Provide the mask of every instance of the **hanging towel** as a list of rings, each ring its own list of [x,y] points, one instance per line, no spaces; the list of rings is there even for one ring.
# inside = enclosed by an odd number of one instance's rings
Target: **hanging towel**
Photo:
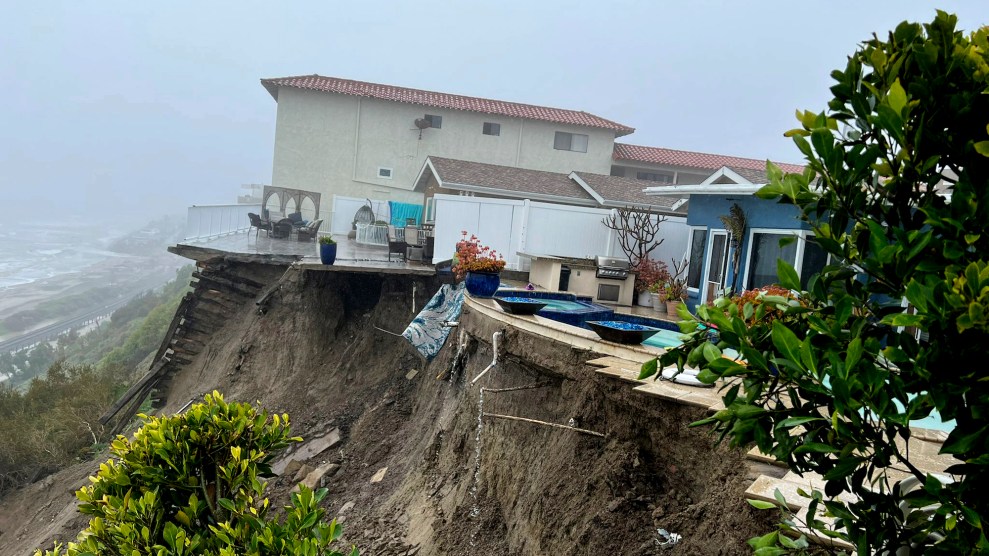
[[[390,224],[396,227],[405,227],[407,219],[415,219],[416,225],[420,225],[423,209],[422,205],[418,205],[393,201],[389,201],[390,217]]]
[[[464,299],[464,283],[454,285],[444,284],[423,309],[408,326],[402,335],[430,362],[442,348],[452,328],[442,325],[446,321],[457,321],[460,315]]]

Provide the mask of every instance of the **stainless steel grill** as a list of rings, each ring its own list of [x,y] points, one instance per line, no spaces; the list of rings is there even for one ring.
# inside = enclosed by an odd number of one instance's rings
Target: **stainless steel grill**
[[[624,280],[628,277],[630,269],[630,263],[625,259],[599,256],[595,258],[597,267],[596,274],[597,278]]]

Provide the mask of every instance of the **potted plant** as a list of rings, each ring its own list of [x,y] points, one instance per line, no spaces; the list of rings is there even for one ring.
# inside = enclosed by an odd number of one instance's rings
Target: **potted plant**
[[[505,266],[506,262],[501,255],[489,247],[480,244],[477,237],[472,235],[468,239],[466,231],[462,231],[462,239],[457,243],[454,263],[451,269],[458,280],[464,280],[468,292],[475,297],[491,297],[497,290],[500,284],[500,272]]]
[[[687,267],[687,261],[685,260],[679,265],[673,260],[673,271],[669,279],[666,283],[665,294],[666,292],[666,307],[668,315],[672,317],[676,316],[679,305],[683,303],[687,296],[687,280],[684,272]]]
[[[328,234],[319,238],[320,259],[322,264],[327,265],[332,265],[335,261],[337,250],[337,243]]]
[[[659,282],[665,281],[669,276],[669,272],[664,262],[646,258],[644,259],[637,259],[633,267],[636,277],[634,285],[634,290],[639,295],[637,301],[639,305],[648,306],[653,305],[650,287]]]
[[[656,311],[666,313],[666,297],[667,279],[662,279],[650,285],[648,290],[652,307]]]

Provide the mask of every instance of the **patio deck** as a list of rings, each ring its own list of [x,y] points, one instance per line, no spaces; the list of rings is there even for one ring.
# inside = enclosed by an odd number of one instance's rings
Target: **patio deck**
[[[338,248],[335,265],[322,265],[319,259],[318,243],[312,242],[299,242],[295,238],[279,239],[268,237],[261,233],[257,238],[253,232],[238,233],[202,240],[183,241],[169,248],[170,252],[197,261],[202,261],[221,256],[242,262],[251,262],[294,265],[302,269],[319,271],[419,275],[435,275],[435,268],[429,264],[401,260],[401,255],[394,254],[389,262],[387,248],[361,245],[343,235],[334,235]]]

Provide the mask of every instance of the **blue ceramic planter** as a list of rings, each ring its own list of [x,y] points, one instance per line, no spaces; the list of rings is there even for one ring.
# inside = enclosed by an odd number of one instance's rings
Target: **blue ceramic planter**
[[[465,281],[467,291],[474,297],[490,297],[497,291],[500,284],[500,275],[497,273],[475,272],[468,272]]]
[[[332,265],[335,261],[337,250],[337,244],[320,244],[320,259],[322,264],[327,265]]]

